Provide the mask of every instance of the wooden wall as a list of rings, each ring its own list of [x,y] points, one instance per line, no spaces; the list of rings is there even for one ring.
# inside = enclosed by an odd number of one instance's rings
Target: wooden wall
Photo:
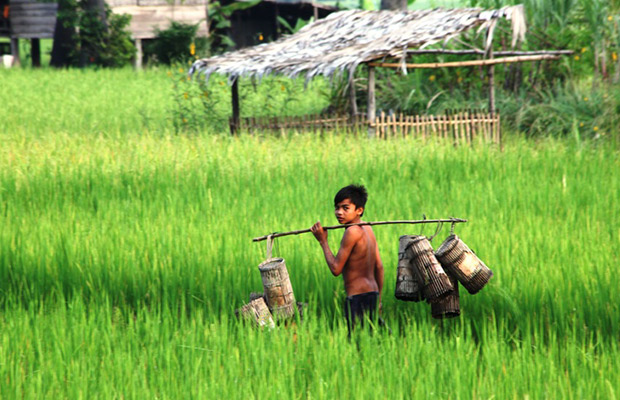
[[[22,38],[26,39],[37,38],[53,38],[57,11],[58,6],[57,3],[42,3],[35,0],[10,0],[10,36],[13,38]]]
[[[206,6],[203,0],[189,0],[180,5],[169,5],[162,0],[166,5],[150,5],[156,1],[134,0],[114,0],[108,2],[114,13],[121,14],[130,14],[132,17],[129,27],[129,31],[134,39],[150,39],[156,37],[156,28],[165,29],[169,26],[171,21],[181,22],[191,24],[199,24],[198,36],[207,36],[206,21]],[[203,1],[203,4],[189,4],[198,1]],[[130,3],[131,1],[135,4],[118,4],[121,3]],[[149,5],[142,5],[147,2]]]

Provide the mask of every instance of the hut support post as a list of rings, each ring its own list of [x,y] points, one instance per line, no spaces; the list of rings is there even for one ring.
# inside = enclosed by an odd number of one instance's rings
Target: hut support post
[[[240,117],[239,95],[238,88],[238,82],[239,78],[234,80],[231,88],[232,100],[232,119],[230,127],[231,135],[235,136],[239,127]]]
[[[492,118],[495,113],[495,93],[494,70],[494,65],[492,64],[488,66],[488,81],[489,87],[488,85],[489,95],[489,103],[488,108]],[[493,49],[492,42],[489,46],[486,56],[487,59],[493,59]],[[490,35],[492,41],[493,29],[491,26],[487,31],[486,35],[487,39]]]
[[[356,95],[354,79],[354,73],[350,71],[349,76],[349,92],[351,107],[350,111],[352,119],[353,117],[354,119],[358,112],[356,100]]]
[[[494,66],[492,65],[488,67],[489,93],[489,106],[488,104],[489,111],[492,117],[495,113],[495,95],[494,72]]]
[[[135,40],[136,51],[134,68],[138,70],[142,69],[142,62],[143,54],[142,41],[140,38],[136,38]]]
[[[367,116],[369,125],[368,128],[368,137],[375,137],[375,122],[376,114],[375,91],[375,68],[369,65],[368,72],[368,98],[367,105],[368,103]]]
[[[40,43],[40,39],[38,38],[32,38],[31,41],[31,50],[32,66],[36,68],[40,67],[41,65],[41,58]]]
[[[10,39],[11,47],[11,52],[13,56],[13,59],[12,66],[20,66],[21,64],[20,60],[19,47],[19,39],[17,38],[12,38]]]

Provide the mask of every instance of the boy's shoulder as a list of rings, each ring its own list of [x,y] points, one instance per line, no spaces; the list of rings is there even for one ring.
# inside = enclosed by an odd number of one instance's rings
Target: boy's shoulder
[[[346,239],[353,240],[358,240],[363,236],[364,232],[363,226],[355,225],[354,226],[350,226],[346,228],[343,236],[343,239],[348,238]]]

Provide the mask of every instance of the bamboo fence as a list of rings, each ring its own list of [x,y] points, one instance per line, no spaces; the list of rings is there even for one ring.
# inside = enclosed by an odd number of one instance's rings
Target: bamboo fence
[[[501,144],[500,114],[487,112],[482,110],[447,110],[444,114],[436,115],[408,115],[400,113],[386,114],[382,111],[371,124],[365,115],[354,116],[321,114],[286,117],[260,117],[240,118],[239,123],[239,129],[252,134],[261,133],[278,133],[285,137],[289,132],[307,133],[316,133],[334,130],[338,132],[365,133],[368,127],[373,127],[378,137],[384,139],[395,137],[416,137],[424,139],[438,138],[451,139],[457,144],[470,144],[479,141]]]

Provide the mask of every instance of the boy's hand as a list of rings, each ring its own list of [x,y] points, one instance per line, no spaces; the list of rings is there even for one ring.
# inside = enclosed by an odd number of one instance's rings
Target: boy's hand
[[[326,230],[323,229],[320,222],[316,222],[310,229],[313,234],[318,241],[321,242],[326,242],[328,234]]]

